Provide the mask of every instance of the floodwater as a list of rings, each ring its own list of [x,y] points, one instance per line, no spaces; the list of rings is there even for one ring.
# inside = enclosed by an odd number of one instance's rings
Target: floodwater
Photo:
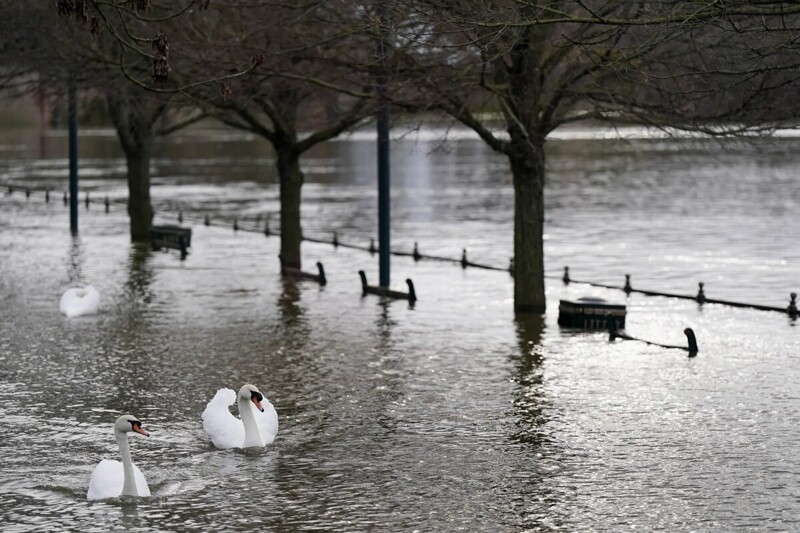
[[[61,195],[66,186],[65,134],[15,131],[0,134],[0,182],[54,190],[49,204],[41,193],[0,195],[0,527],[5,531],[81,530],[204,531],[246,530],[297,531],[788,531],[800,529],[800,327],[785,314],[634,294],[559,281],[565,264],[576,279],[621,285],[629,273],[635,287],[693,295],[702,280],[708,297],[784,307],[799,288],[800,138],[732,143],[684,139],[609,139],[572,135],[548,143],[546,254],[548,309],[544,317],[513,316],[513,281],[507,272],[467,268],[452,263],[392,257],[392,286],[403,290],[405,278],[413,279],[419,299],[416,305],[361,295],[358,269],[377,281],[377,258],[364,251],[309,242],[303,244],[305,270],[322,261],[329,285],[282,280],[278,273],[278,239],[256,231],[268,219],[277,228],[277,187],[270,152],[260,140],[227,132],[194,131],[161,142],[154,164],[153,194],[158,223],[176,223],[179,210],[194,233],[189,257],[130,245],[124,207],[124,163],[111,131],[81,132],[81,186],[95,201],[80,210],[80,234],[73,239]],[[505,160],[468,136],[447,142],[412,132],[392,144],[393,248],[458,258],[465,247],[472,261],[506,268],[512,252],[512,188]],[[367,136],[329,143],[305,157],[303,221],[306,236],[367,246],[376,233],[375,145]],[[256,383],[279,411],[280,429],[275,444],[259,450],[215,450],[203,432],[199,416],[216,389]],[[153,497],[86,502],[91,469],[103,458],[119,458],[111,427],[121,413],[138,415],[152,437],[130,437],[133,459],[147,478]],[[608,342],[607,333],[564,330],[557,325],[559,299],[594,295],[627,305],[627,333],[656,343],[685,345],[684,326],[694,328],[701,348],[698,356],[633,341]],[[65,288],[92,283],[103,296],[100,315],[71,319],[59,315],[58,301]],[[107,215],[100,199],[113,201]]]

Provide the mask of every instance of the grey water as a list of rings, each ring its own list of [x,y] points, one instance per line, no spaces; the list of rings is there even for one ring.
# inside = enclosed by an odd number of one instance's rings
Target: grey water
[[[324,263],[329,285],[283,280],[278,273],[279,240],[257,231],[267,218],[278,227],[278,186],[268,146],[255,138],[226,131],[196,130],[160,141],[152,168],[156,223],[176,223],[179,211],[193,232],[189,257],[130,244],[125,207],[124,161],[112,131],[94,130],[80,133],[81,187],[96,201],[80,207],[80,235],[72,237],[61,195],[66,186],[66,135],[16,129],[0,133],[0,182],[54,190],[49,204],[41,193],[0,195],[0,529],[7,531],[77,530],[186,531],[266,530],[273,531],[788,531],[800,529],[800,327],[785,314],[634,294],[559,281],[565,264],[574,278],[621,285],[629,273],[635,287],[693,295],[702,280],[709,297],[783,307],[799,288],[800,139],[789,137],[747,141],[571,135],[549,141],[545,248],[548,308],[544,316],[514,317],[512,279],[508,273],[403,257],[392,258],[392,285],[403,290],[405,278],[413,279],[419,299],[416,305],[361,295],[358,269],[377,281],[377,257],[361,250],[304,242],[304,266]],[[507,267],[513,249],[513,191],[506,160],[469,135],[442,140],[412,132],[392,142],[392,247],[457,258],[465,248],[471,261]],[[375,147],[372,139],[356,136],[322,145],[304,158],[303,223],[305,236],[365,245],[376,235]],[[260,450],[215,450],[203,432],[199,415],[218,388],[256,383],[278,410],[280,428],[275,444]],[[139,416],[152,437],[130,437],[133,459],[148,480],[153,497],[86,502],[89,475],[101,458],[119,458],[111,427],[122,412]],[[559,329],[558,301],[594,295],[627,305],[627,333],[662,344],[684,345],[683,328],[694,328],[701,348],[698,356],[627,340],[609,343],[606,333]],[[59,313],[58,301],[65,288],[92,283],[103,296],[100,314],[68,320]],[[234,217],[249,231],[232,231]],[[112,202],[109,214],[101,205],[107,195]]]

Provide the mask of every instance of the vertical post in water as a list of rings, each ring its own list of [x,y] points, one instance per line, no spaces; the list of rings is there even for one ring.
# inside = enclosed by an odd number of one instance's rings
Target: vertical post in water
[[[75,87],[74,82],[70,81],[68,87],[68,116],[69,160],[70,226],[71,231],[74,235],[78,233],[78,183],[77,140],[77,123],[76,100]]]
[[[378,226],[379,248],[379,286],[388,287],[390,283],[390,175],[389,132],[389,108],[386,96],[386,85],[387,81],[386,64],[387,51],[386,46],[385,2],[381,0],[378,4],[378,18],[380,25],[380,37],[377,47],[377,53],[379,64],[379,71],[377,89],[379,104],[377,120],[378,196]]]

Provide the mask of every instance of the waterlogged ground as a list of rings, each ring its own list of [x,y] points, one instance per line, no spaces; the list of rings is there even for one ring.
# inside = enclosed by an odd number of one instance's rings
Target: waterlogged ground
[[[130,245],[123,206],[81,208],[79,237],[69,236],[67,212],[60,200],[65,178],[64,137],[17,133],[0,137],[1,182],[53,187],[53,201],[17,193],[0,197],[0,519],[7,531],[78,530],[468,531],[793,530],[800,528],[800,366],[800,328],[785,315],[634,294],[559,282],[562,267],[569,264],[573,277],[621,285],[627,272],[641,288],[691,294],[702,280],[710,297],[781,306],[800,285],[796,224],[800,195],[796,139],[733,147],[676,139],[561,139],[550,143],[547,228],[548,312],[542,317],[514,318],[513,281],[506,273],[393,257],[393,287],[412,277],[420,300],[415,304],[361,296],[357,270],[377,280],[377,258],[363,251],[306,242],[303,249],[306,268],[323,261],[329,284],[283,281],[278,275],[278,240],[253,231],[233,231],[226,223],[238,216],[246,229],[268,215],[277,225],[277,189],[268,151],[254,139],[199,132],[169,140],[154,163],[157,222],[175,223],[179,207],[194,231],[189,258]],[[459,258],[464,247],[474,261],[506,267],[511,253],[511,187],[504,161],[475,140],[463,139],[447,144],[408,137],[393,145],[393,239],[396,248]],[[357,138],[324,146],[305,161],[304,224],[306,235],[366,245],[375,232],[374,144]],[[216,389],[255,382],[279,410],[280,430],[275,444],[262,450],[216,451],[203,433],[199,416]],[[95,463],[118,456],[111,425],[125,411],[140,417],[152,437],[131,437],[132,457],[147,478],[153,497],[88,503],[84,496]],[[609,344],[606,334],[568,331],[557,327],[558,299],[595,295],[628,304],[627,332],[658,343],[685,344],[684,326],[697,331],[700,355],[628,341]],[[83,187],[95,198],[124,199],[123,167],[112,134],[92,131],[81,138]],[[100,315],[69,320],[58,314],[58,300],[66,287],[93,284],[103,296]],[[215,224],[197,223],[209,212]]]

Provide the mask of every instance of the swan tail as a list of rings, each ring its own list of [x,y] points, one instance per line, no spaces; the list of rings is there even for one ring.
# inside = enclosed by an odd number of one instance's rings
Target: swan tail
[[[236,403],[236,394],[233,390],[225,388],[219,390],[207,405],[201,416],[204,431],[211,439],[215,447],[222,449],[241,447],[244,440],[244,428],[241,421],[232,415],[228,409],[229,405]]]

